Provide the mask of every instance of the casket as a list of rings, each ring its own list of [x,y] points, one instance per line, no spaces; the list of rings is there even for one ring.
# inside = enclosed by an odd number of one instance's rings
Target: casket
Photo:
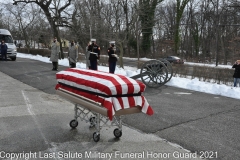
[[[75,94],[77,94],[94,101],[100,103],[102,107],[105,107],[108,111],[108,116],[111,121],[116,112],[123,109],[127,109],[133,107],[140,106],[142,112],[152,116],[153,112],[153,109],[148,103],[146,99],[142,94],[146,87],[141,81],[138,81],[128,77],[121,75],[98,71],[86,69],[70,68],[63,71],[61,71],[56,74],[56,78],[58,83],[56,86],[56,90],[61,88]]]

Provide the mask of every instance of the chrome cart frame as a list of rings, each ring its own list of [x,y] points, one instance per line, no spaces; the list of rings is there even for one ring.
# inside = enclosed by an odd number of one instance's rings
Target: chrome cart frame
[[[55,93],[66,99],[74,103],[75,105],[74,110],[75,114],[74,118],[70,123],[70,127],[75,128],[78,126],[78,118],[82,121],[88,122],[90,123],[90,127],[95,127],[96,131],[93,134],[93,140],[97,143],[100,139],[100,131],[102,127],[106,126],[108,127],[113,126],[117,126],[116,130],[115,128],[113,132],[113,133],[116,138],[120,138],[122,135],[122,120],[121,116],[123,115],[139,113],[141,112],[141,107],[139,106],[132,107],[127,109],[123,109],[118,111],[115,111],[115,114],[112,121],[109,120],[107,112],[107,109],[102,106],[101,105],[101,104],[84,97],[74,93],[68,91],[61,88],[57,89]]]

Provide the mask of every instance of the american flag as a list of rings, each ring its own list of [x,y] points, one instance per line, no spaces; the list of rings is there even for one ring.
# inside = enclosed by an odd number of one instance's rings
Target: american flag
[[[61,88],[80,95],[100,103],[102,104],[102,106],[108,109],[108,116],[111,121],[116,111],[133,107],[138,106],[142,107],[142,112],[152,116],[153,112],[153,109],[148,103],[145,97],[140,94],[145,90],[146,86],[141,82],[125,76],[121,75],[115,74],[99,71],[84,69],[74,68],[70,68],[64,71],[61,71],[56,74],[56,78],[58,82],[56,89]]]

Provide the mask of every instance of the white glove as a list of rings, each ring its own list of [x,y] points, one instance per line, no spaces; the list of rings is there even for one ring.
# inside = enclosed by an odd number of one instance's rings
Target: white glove
[[[114,54],[113,53],[114,57],[119,58],[117,54]]]

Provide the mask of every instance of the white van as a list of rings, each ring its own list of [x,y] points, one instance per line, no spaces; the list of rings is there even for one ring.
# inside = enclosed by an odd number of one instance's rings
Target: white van
[[[0,29],[0,41],[4,40],[4,41],[8,48],[7,51],[7,58],[9,58],[14,61],[16,60],[17,53],[17,49],[13,41],[12,35],[11,34],[8,30],[4,29]],[[0,52],[0,58],[2,57]]]

